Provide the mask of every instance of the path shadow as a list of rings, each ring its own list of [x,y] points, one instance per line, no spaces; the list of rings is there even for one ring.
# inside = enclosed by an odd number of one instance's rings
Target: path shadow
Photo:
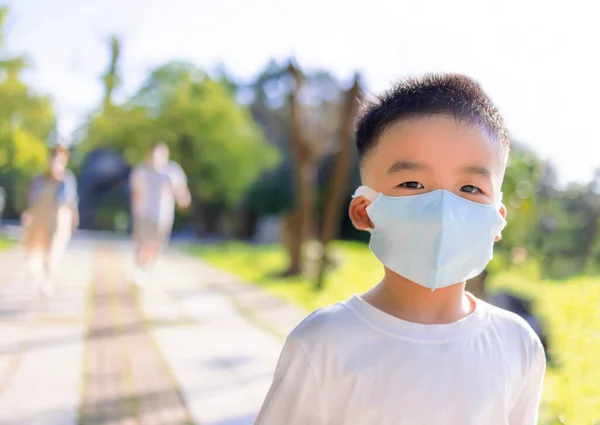
[[[220,369],[227,369],[237,367],[250,363],[253,359],[251,357],[240,355],[236,356],[218,357],[212,359],[208,361],[202,363],[208,366]]]
[[[102,339],[119,337],[144,333],[148,331],[148,326],[189,326],[190,323],[186,321],[163,321],[157,322],[137,321],[124,325],[110,325],[93,329],[89,328],[83,336],[84,341],[102,340]],[[50,348],[59,345],[76,343],[81,341],[81,335],[77,332],[73,332],[72,334],[61,337],[47,338],[42,338],[31,341],[23,342],[23,351],[29,351]],[[5,350],[9,350],[11,346],[0,345],[0,354]]]
[[[25,414],[8,420],[3,419],[0,412],[0,425],[18,425],[44,423],[65,424],[70,422],[58,421],[59,418],[74,417],[76,423],[91,425],[122,423],[127,419],[133,419],[138,417],[138,412],[132,406],[144,405],[144,414],[158,413],[162,410],[176,408],[181,405],[181,401],[174,391],[167,390],[122,397],[116,397],[89,404],[84,403],[78,411],[78,407],[59,407],[39,412]],[[181,425],[181,422],[171,422],[175,425]]]
[[[8,419],[3,419],[0,411],[0,425],[19,425],[41,423],[69,424],[74,423],[89,425],[105,425],[117,423],[127,423],[127,419],[137,424],[136,418],[142,413],[146,416],[158,415],[160,412],[175,409],[183,403],[185,408],[189,411],[185,403],[174,390],[164,390],[111,398],[93,403],[83,403],[79,409],[75,406],[55,408],[38,412],[30,412]],[[256,412],[237,417],[225,418],[215,422],[210,422],[211,425],[252,425],[260,407],[257,406]],[[215,393],[226,391],[227,387],[219,384],[214,387],[193,389],[188,392],[195,397],[206,397]],[[237,385],[244,385],[266,377],[267,373],[264,373],[235,383]],[[184,423],[177,419],[168,422],[163,419],[161,423],[168,425],[180,425]],[[143,412],[139,412],[138,407],[143,405]]]
[[[191,295],[206,294],[211,294],[214,292],[210,288],[194,287],[187,288],[169,289],[168,288],[164,290],[166,294],[175,297],[179,299],[187,297]]]
[[[264,312],[270,309],[275,309],[286,308],[289,304],[289,302],[276,296],[270,294],[259,288],[254,287],[251,285],[232,281],[228,282],[209,282],[205,285],[215,291],[230,296],[238,300],[242,300],[252,298],[252,306]]]

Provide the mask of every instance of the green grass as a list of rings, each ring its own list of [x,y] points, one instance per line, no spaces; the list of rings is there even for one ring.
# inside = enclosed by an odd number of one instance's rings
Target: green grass
[[[557,366],[549,367],[546,376],[540,423],[544,425],[600,425],[600,277],[584,277],[558,282],[541,279],[539,271],[535,264],[528,264],[516,269],[498,273],[490,281],[490,291],[505,290],[522,295],[534,301],[535,309],[550,333],[550,342]],[[334,255],[339,262],[338,266],[329,273],[325,289],[318,293],[314,292],[310,281],[304,278],[283,279],[274,276],[285,268],[287,260],[284,252],[277,246],[253,246],[237,243],[198,248],[194,250],[210,263],[235,274],[243,280],[257,284],[272,293],[305,307],[308,312],[322,306],[331,304],[367,290],[382,278],[382,270],[377,260],[364,244],[343,242],[334,245]]]
[[[335,258],[340,262],[338,267],[332,270],[328,276],[325,289],[316,295],[312,289],[311,282],[304,278],[279,278],[274,276],[285,269],[287,262],[286,254],[278,246],[250,246],[240,243],[233,243],[204,248],[198,248],[197,252],[213,265],[232,272],[245,281],[252,282],[281,297],[300,304],[310,311],[322,306],[331,304],[349,297],[354,294],[366,291],[382,276],[382,270],[376,258],[361,243],[350,243],[336,244],[333,253]]]
[[[14,245],[14,242],[13,242],[2,235],[0,235],[0,251],[4,250]]]

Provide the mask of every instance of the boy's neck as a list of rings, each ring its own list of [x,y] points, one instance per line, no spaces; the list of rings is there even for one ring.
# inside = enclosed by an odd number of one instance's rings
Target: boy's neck
[[[434,324],[446,324],[458,321],[472,313],[475,307],[473,300],[465,295],[464,282],[437,289],[435,291],[417,284],[391,271],[386,268],[384,279],[375,287],[362,296],[365,301],[388,314],[410,322],[429,325]]]

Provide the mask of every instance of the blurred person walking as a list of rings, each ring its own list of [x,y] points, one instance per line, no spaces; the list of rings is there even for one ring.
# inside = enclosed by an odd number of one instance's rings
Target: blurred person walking
[[[161,250],[169,241],[174,220],[175,204],[183,209],[188,208],[191,202],[191,197],[187,182],[187,177],[179,164],[169,160],[169,150],[165,142],[158,142],[153,145],[145,162],[134,168],[130,178],[134,241],[135,247],[135,264],[133,278],[136,285],[143,286],[149,284],[150,274],[156,263]]]
[[[79,220],[78,207],[77,182],[72,172],[67,169],[69,154],[69,150],[61,145],[52,149],[46,172],[35,177],[30,183],[27,190],[27,209],[22,213],[23,237],[23,245],[26,253],[29,269],[34,280],[35,287],[47,296],[51,296],[54,289],[54,277],[70,238],[73,230],[77,228]]]

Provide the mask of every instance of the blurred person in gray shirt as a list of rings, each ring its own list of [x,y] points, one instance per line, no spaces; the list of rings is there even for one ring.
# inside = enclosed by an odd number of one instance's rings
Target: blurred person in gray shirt
[[[191,202],[191,196],[188,188],[186,175],[180,165],[175,162],[169,160],[169,150],[165,142],[157,142],[152,146],[146,162],[135,167],[130,178],[132,211],[135,254],[134,282],[139,286],[144,286],[149,283],[150,273],[156,262],[162,248],[168,243],[171,233],[174,220],[175,206],[182,208],[188,208]]]
[[[23,237],[23,243],[35,285],[40,291],[49,296],[53,294],[54,286],[53,280],[73,230],[77,228],[79,220],[78,207],[77,182],[73,174],[67,167],[69,156],[69,152],[67,148],[59,146],[52,149],[51,155],[46,171],[34,178],[30,183],[27,190],[27,207],[21,218],[24,232]]]

